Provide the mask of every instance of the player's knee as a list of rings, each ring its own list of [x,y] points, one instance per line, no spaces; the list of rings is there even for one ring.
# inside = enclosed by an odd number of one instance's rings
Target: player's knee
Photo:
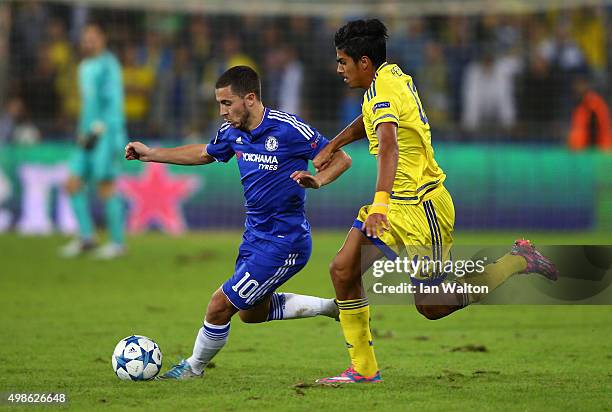
[[[416,307],[418,312],[426,318],[430,320],[436,320],[446,316],[446,311],[442,309],[446,307],[435,305],[417,304]]]
[[[113,182],[103,182],[98,185],[98,193],[99,197],[106,200],[107,199],[111,197],[115,192],[115,188]]]
[[[329,269],[332,280],[335,283],[346,283],[352,281],[354,277],[354,271],[352,267],[347,263],[337,259],[334,259],[330,265]]]
[[[64,186],[66,191],[70,194],[74,194],[80,190],[82,184],[79,178],[75,177],[76,176],[72,176],[70,177],[69,177]]]

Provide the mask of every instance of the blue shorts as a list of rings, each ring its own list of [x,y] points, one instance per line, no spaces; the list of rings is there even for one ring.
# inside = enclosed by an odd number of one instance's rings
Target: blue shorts
[[[244,310],[254,307],[302,269],[307,263],[312,251],[312,245],[310,235],[297,243],[284,243],[267,240],[257,237],[245,231],[243,241],[240,247],[233,276],[222,285],[222,290],[229,300],[237,309]]]

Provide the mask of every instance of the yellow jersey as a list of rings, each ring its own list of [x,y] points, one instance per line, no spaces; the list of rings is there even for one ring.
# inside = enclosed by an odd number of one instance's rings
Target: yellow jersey
[[[394,182],[391,197],[391,201],[396,203],[417,204],[432,197],[441,188],[446,176],[435,160],[431,139],[430,126],[411,76],[403,73],[399,66],[385,62],[377,70],[370,87],[364,94],[362,107],[363,119],[369,143],[370,154],[377,155],[379,147],[375,128],[381,123],[392,122],[398,125],[397,136],[399,153],[397,171]]]

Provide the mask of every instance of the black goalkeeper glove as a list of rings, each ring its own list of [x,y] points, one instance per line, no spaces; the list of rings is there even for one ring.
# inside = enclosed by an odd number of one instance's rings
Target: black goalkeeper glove
[[[91,132],[89,133],[84,135],[80,135],[77,137],[77,141],[78,145],[82,147],[84,150],[89,151],[93,149],[96,145],[99,138],[99,134]]]
[[[99,122],[94,122],[92,126],[92,130],[90,132],[83,135],[78,135],[77,139],[77,143],[84,149],[88,151],[92,150],[96,145],[100,137],[103,133],[105,128],[103,123]]]

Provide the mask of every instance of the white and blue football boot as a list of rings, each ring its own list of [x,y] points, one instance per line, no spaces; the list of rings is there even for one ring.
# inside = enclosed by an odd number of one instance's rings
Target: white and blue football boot
[[[177,365],[173,366],[170,370],[156,378],[158,380],[170,380],[168,379],[183,380],[193,378],[199,378],[203,377],[204,373],[198,374],[195,373],[186,359],[182,359]]]

